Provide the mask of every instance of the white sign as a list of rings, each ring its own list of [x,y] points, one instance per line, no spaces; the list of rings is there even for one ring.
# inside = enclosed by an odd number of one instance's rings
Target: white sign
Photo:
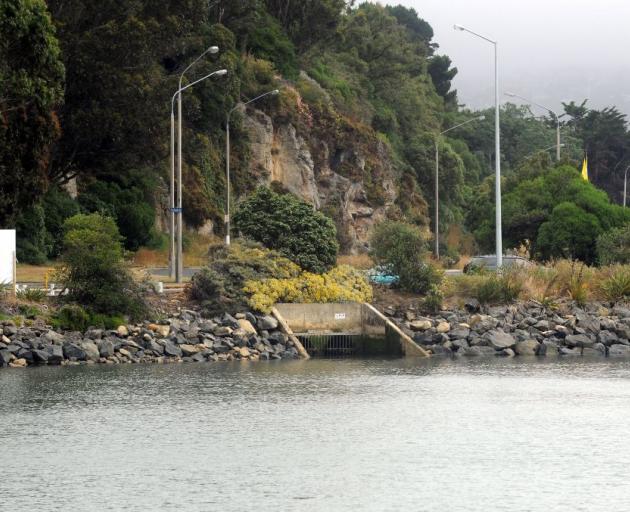
[[[335,320],[344,320],[346,318],[346,314],[344,313],[335,313]]]
[[[0,283],[13,283],[14,279],[14,256],[16,249],[16,230],[0,230]]]

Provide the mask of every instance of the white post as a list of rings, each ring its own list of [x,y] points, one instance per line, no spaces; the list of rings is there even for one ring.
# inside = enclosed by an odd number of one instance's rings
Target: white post
[[[559,162],[561,159],[561,144],[560,123],[559,118],[556,114],[557,131],[556,135],[557,143],[557,161]]]
[[[501,159],[500,136],[500,122],[499,99],[499,82],[498,59],[498,42],[494,41],[495,49],[495,171],[495,182],[496,220],[496,246],[497,268],[501,268],[503,263],[502,252],[502,222],[501,199]]]
[[[436,260],[439,260],[439,142],[436,136],[435,143],[435,254]]]
[[[178,160],[177,164],[178,168],[177,173],[177,247],[176,264],[175,279],[177,283],[182,283],[183,263],[183,246],[182,233],[183,229],[182,212],[182,127],[182,100],[181,85],[178,95]]]
[[[227,114],[226,127],[226,178],[227,182],[226,185],[227,193],[226,214],[225,218],[226,232],[225,242],[228,247],[230,244],[230,117],[232,110]]]
[[[627,182],[627,177],[628,171],[630,168],[630,166],[626,168],[624,175],[624,186],[623,203],[623,207],[626,208],[626,202]]]
[[[171,104],[171,163],[170,186],[170,234],[169,257],[169,275],[171,279],[175,278],[176,257],[175,248],[175,215],[174,211],[175,205],[175,123],[173,107],[173,101]]]

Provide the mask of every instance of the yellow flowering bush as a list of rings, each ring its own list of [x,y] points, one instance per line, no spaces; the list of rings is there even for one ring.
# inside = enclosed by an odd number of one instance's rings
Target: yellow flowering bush
[[[269,312],[276,302],[310,303],[353,302],[369,302],[372,298],[372,288],[366,277],[359,271],[347,265],[341,265],[324,274],[315,274],[305,271],[295,278],[277,279],[250,280],[246,282],[243,291],[250,296],[247,304],[254,309],[263,312]]]

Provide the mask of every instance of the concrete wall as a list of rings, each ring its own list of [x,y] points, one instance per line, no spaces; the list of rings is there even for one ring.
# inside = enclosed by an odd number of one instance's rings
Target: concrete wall
[[[289,325],[294,333],[302,333],[310,331],[355,332],[362,333],[362,303],[332,303],[330,304],[277,304],[276,308]]]
[[[13,283],[14,281],[14,257],[16,249],[16,230],[0,230],[0,282]]]

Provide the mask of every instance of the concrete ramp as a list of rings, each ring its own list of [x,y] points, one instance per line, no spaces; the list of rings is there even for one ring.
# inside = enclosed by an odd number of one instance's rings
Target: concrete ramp
[[[366,303],[334,303],[330,304],[277,304],[273,312],[279,320],[286,325],[286,329],[299,341],[303,350],[312,357],[351,357],[374,356],[397,357],[429,357],[428,353],[374,307]]]

